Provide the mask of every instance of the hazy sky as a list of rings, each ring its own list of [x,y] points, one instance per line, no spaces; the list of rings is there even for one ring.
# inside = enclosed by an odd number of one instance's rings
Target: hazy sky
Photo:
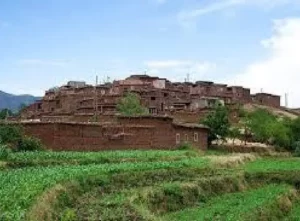
[[[151,75],[158,75],[174,81],[183,81],[189,72],[191,80],[211,80],[232,85],[237,84],[252,88],[253,92],[261,91],[281,94],[288,93],[290,106],[300,106],[300,46],[300,0],[0,0],[0,89],[10,93],[42,95],[50,87],[63,84],[69,80],[84,80],[92,84],[97,73],[102,80],[108,75],[113,79],[121,79],[132,73],[141,74],[146,71]]]

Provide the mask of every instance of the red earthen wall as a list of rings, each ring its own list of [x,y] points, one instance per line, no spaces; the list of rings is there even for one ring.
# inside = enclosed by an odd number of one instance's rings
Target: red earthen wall
[[[84,151],[116,150],[129,149],[174,149],[178,144],[176,141],[176,134],[180,133],[181,142],[185,142],[185,134],[188,135],[188,142],[199,148],[206,150],[207,148],[207,129],[203,128],[193,128],[174,125],[171,118],[145,119],[125,118],[123,119],[119,119],[119,123],[106,125],[102,124],[65,123],[44,123],[40,122],[36,123],[23,123],[26,134],[39,138],[47,148],[59,151],[63,150]],[[198,141],[194,141],[194,133],[198,133]]]

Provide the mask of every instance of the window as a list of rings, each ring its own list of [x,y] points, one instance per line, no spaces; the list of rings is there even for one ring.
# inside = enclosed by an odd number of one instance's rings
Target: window
[[[151,97],[151,100],[156,100],[156,98],[155,97]]]
[[[185,134],[185,141],[188,142],[188,134]]]
[[[176,144],[180,144],[180,134],[178,132],[176,135]]]
[[[198,142],[198,133],[194,133],[194,142]]]
[[[149,108],[149,113],[152,114],[157,114],[157,112],[156,108]]]

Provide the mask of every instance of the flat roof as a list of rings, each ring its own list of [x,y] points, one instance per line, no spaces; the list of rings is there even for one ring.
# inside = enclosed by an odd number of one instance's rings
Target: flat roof
[[[207,129],[208,129],[210,128],[202,124],[186,123],[173,123],[174,126],[182,127],[191,128]]]

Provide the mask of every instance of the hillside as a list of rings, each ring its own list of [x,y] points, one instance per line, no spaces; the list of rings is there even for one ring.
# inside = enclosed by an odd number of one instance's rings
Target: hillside
[[[67,152],[32,152],[10,153],[2,158],[2,170],[0,160],[0,195],[1,199],[0,210],[3,214],[3,220],[41,220],[138,220],[142,221],[205,220],[299,220],[300,197],[296,187],[299,183],[300,165],[299,158],[287,157],[257,157],[253,154],[236,154],[207,152],[206,154],[190,150],[158,151],[146,151],[125,151],[89,153]]]
[[[0,91],[0,109],[8,108],[9,109],[14,110],[12,111],[18,110],[21,104],[25,104],[27,105],[33,103],[37,100],[41,98],[37,97],[35,97],[31,95],[15,95],[3,92],[4,91]]]
[[[244,106],[245,110],[249,111],[253,111],[259,109],[266,109],[275,115],[279,117],[287,117],[291,119],[294,119],[300,116],[300,111],[298,114],[298,112],[291,109],[281,108],[280,109],[278,108],[267,106],[260,105],[256,104],[247,104],[245,105]]]

